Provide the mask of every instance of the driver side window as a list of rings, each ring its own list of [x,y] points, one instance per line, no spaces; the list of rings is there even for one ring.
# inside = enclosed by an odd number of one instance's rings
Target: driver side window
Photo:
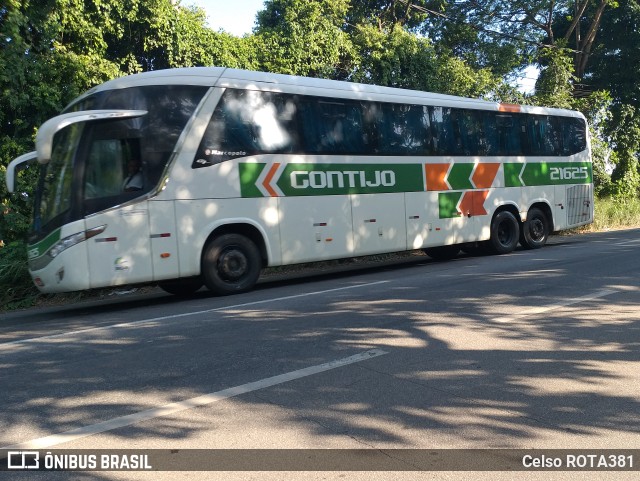
[[[85,206],[85,214],[99,210],[128,200],[138,195],[144,190],[144,181],[139,153],[139,143],[137,139],[119,139],[97,139],[92,142],[88,153],[84,176],[84,189],[83,198]]]

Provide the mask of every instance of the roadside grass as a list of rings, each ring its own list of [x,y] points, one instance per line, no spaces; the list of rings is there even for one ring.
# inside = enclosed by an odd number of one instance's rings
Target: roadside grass
[[[613,198],[604,198],[595,200],[595,214],[593,223],[576,230],[578,232],[597,232],[611,230],[640,227],[640,198],[629,199]]]
[[[14,242],[0,246],[0,311],[20,309],[33,306],[39,296],[39,292],[34,285],[28,271],[26,259],[26,245],[22,242]]]
[[[37,306],[71,304],[82,300],[100,298],[121,292],[124,288],[100,289],[67,294],[47,295],[39,294],[28,273],[26,259],[26,245],[22,242],[14,242],[7,245],[0,244],[0,312],[27,308]],[[595,200],[595,219],[593,224],[566,231],[567,235],[629,228],[640,227],[640,199],[623,199],[608,198]],[[301,271],[312,267],[317,270],[332,268],[343,264],[352,265],[361,262],[383,262],[416,254],[413,252],[402,252],[359,258],[343,259],[310,264],[287,266],[270,269],[265,274],[270,275],[284,274]]]

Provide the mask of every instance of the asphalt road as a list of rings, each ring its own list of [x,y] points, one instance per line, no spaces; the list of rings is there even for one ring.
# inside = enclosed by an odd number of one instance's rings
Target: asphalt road
[[[263,283],[249,294],[216,298],[203,292],[187,300],[156,294],[8,314],[0,317],[0,447],[54,449],[320,448],[385,449],[402,448],[639,449],[640,440],[640,230],[621,231],[553,238],[548,247],[533,251],[520,250],[505,256],[463,256],[445,263],[418,256],[391,265]],[[133,473],[111,472],[73,473],[73,479],[511,479],[515,473],[431,472],[362,473],[316,472],[292,473]],[[576,479],[577,472],[517,472],[521,479]],[[594,479],[637,479],[637,472],[581,473]],[[68,473],[27,473],[29,479],[71,479]]]

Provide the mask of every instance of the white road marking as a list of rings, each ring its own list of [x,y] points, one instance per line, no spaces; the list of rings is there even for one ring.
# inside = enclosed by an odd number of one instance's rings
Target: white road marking
[[[62,333],[0,343],[0,350],[6,347],[63,338],[86,333],[112,329],[133,327],[150,323],[166,320],[174,319],[221,311],[230,310],[298,298],[318,295],[340,291],[373,286],[389,282],[391,281],[376,281],[378,282],[367,283],[325,290],[267,299],[229,306],[220,307],[199,311],[176,314],[129,322],[72,331]]]
[[[184,401],[173,403],[105,421],[99,423],[28,441],[13,445],[1,447],[0,449],[18,450],[29,449],[44,449],[57,445],[93,435],[128,426],[156,418],[171,415],[183,411],[204,406],[254,391],[259,390],[349,365],[387,354],[387,352],[379,349],[374,349],[348,357],[286,373],[189,399]]]
[[[619,292],[615,290],[608,290],[604,289],[596,292],[592,294],[568,300],[558,303],[546,306],[530,309],[515,315],[502,317],[494,319],[493,322],[500,323],[507,323],[531,316],[546,313],[561,308],[604,297]]]
[[[619,243],[615,243],[614,245],[624,247],[638,247],[640,244],[640,239],[638,239],[636,240],[624,241]]]

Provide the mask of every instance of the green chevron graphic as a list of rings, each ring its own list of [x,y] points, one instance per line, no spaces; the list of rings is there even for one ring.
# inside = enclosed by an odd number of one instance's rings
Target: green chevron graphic
[[[472,163],[455,163],[452,167],[447,178],[449,184],[453,190],[473,189],[474,187],[470,181],[470,177],[475,165]]]
[[[460,215],[457,209],[457,206],[464,192],[442,192],[438,194],[439,216],[441,219],[459,217]]]

